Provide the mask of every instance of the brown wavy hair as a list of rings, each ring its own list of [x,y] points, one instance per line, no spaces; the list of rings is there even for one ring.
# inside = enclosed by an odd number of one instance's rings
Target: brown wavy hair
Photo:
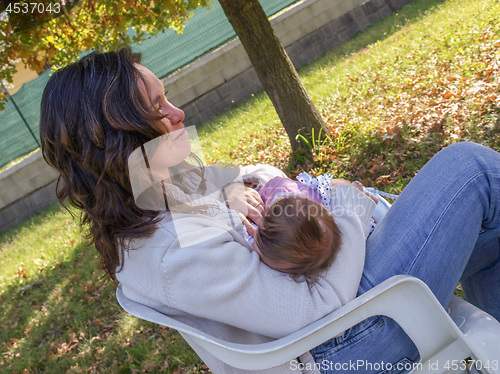
[[[57,185],[57,197],[63,203],[66,198],[70,205],[82,209],[81,224],[89,227],[88,237],[95,245],[100,254],[104,270],[114,279],[116,270],[120,265],[126,242],[130,239],[147,236],[153,233],[159,220],[158,211],[140,209],[135,203],[130,183],[127,165],[129,155],[143,144],[167,132],[161,121],[164,116],[154,109],[151,100],[143,97],[138,85],[140,79],[147,88],[147,83],[133,64],[141,62],[141,54],[135,54],[127,47],[116,51],[103,53],[93,52],[80,60],[57,71],[52,75],[44,90],[41,106],[40,137],[43,156],[47,163],[59,171],[60,175]]]
[[[263,261],[274,269],[289,274],[296,281],[306,280],[311,286],[321,274],[334,260],[341,246],[341,232],[330,213],[323,205],[309,199],[300,197],[286,197],[276,201],[264,214],[263,221],[257,232],[255,239],[261,253]],[[320,226],[320,221],[324,224],[325,230]]]

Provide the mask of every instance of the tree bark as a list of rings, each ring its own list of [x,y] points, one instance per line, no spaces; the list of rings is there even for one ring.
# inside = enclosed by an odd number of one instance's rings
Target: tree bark
[[[310,136],[313,128],[318,135],[320,129],[329,133],[327,124],[313,104],[300,80],[297,72],[286,52],[271,26],[270,22],[258,0],[218,0],[247,53],[266,92],[270,98],[289,137],[293,151],[297,149],[299,144],[295,137],[301,132],[306,137]]]

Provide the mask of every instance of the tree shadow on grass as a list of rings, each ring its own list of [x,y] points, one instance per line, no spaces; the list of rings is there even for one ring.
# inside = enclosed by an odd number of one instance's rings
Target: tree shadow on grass
[[[418,128],[406,125],[395,127],[393,133],[387,133],[382,130],[359,134],[356,130],[352,132],[346,131],[345,136],[348,149],[337,148],[336,140],[322,142],[320,150],[312,151],[314,158],[290,154],[288,171],[292,178],[305,169],[313,175],[318,175],[326,173],[352,181],[357,180],[365,186],[375,187],[383,191],[399,194],[424,165],[437,153],[446,146],[461,141],[470,141],[478,143],[499,151],[500,145],[498,138],[500,131],[500,121],[495,126],[486,131],[475,129],[469,132],[464,132],[463,138],[453,137],[445,130],[445,126],[430,126]]]
[[[106,372],[110,373],[158,371],[168,373],[180,366],[184,367],[184,372],[200,372],[202,363],[177,332],[163,327],[139,320],[126,314],[118,305],[115,298],[115,284],[98,269],[97,251],[81,242],[75,245],[73,252],[64,262],[54,264],[40,272],[38,277],[14,282],[0,295],[1,308],[0,323],[3,327],[0,333],[0,372],[5,373],[57,373]]]

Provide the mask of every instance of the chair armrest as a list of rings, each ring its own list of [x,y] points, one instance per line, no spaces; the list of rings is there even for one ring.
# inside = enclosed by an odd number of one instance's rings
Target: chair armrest
[[[243,344],[227,342],[210,336],[192,327],[177,321],[149,307],[133,302],[125,297],[119,286],[117,290],[117,297],[120,304],[126,311],[140,318],[173,328],[187,335],[207,351],[227,364],[237,368],[251,370],[262,370],[283,364],[295,358],[371,316],[384,315],[394,319],[406,332],[418,348],[423,362],[437,356],[435,352],[440,352],[454,342],[454,350],[463,359],[471,351],[460,339],[462,334],[427,286],[419,279],[409,276],[397,275],[383,282],[359,297],[315,322],[281,339],[261,344]]]

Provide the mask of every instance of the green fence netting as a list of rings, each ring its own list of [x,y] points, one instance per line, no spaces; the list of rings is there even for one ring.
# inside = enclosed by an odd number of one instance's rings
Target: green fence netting
[[[50,71],[46,71],[37,78],[23,85],[19,91],[5,104],[5,109],[0,112],[0,167],[19,157],[32,151],[39,147],[39,133],[40,103],[43,90],[49,78]],[[15,106],[12,100],[14,100]]]
[[[215,1],[210,5],[210,9],[204,8],[195,9],[193,16],[186,22],[183,34],[178,34],[174,31],[170,30],[146,40],[139,44],[132,44],[132,49],[143,54],[143,63],[159,77],[163,77],[216,48],[235,36],[235,32],[225,16],[219,3]],[[19,110],[27,121],[27,126],[12,101],[7,102],[4,110],[0,112],[0,168],[11,161],[32,151],[39,147],[39,131],[40,103],[43,90],[50,75],[50,71],[47,71],[34,80],[27,83],[12,97]],[[267,15],[271,16],[299,0],[260,0]]]

